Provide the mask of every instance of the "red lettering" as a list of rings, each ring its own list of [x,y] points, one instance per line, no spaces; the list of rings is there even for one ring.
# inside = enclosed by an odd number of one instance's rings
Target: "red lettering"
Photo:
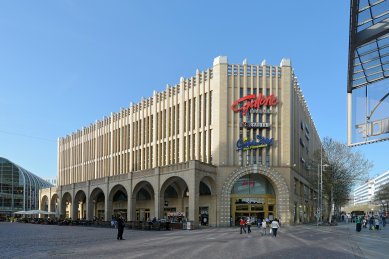
[[[254,94],[250,95],[248,95],[237,100],[231,105],[231,109],[235,112],[237,112],[242,111],[242,115],[246,115],[249,110],[252,109],[260,109],[261,106],[276,106],[278,103],[278,99],[274,95],[266,96],[268,97],[264,96],[261,92],[261,94],[259,94],[257,98]],[[242,102],[242,106],[240,108],[239,106]]]

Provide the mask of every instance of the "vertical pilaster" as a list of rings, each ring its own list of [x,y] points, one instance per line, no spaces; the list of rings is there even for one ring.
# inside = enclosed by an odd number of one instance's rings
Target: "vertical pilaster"
[[[198,214],[199,206],[199,187],[200,183],[196,176],[195,167],[195,161],[191,161],[190,164],[190,169],[192,177],[190,178],[188,182],[189,198],[189,213],[188,217],[189,221],[193,222],[194,226],[198,226],[199,222]]]
[[[152,131],[153,139],[153,154],[152,152],[153,159],[152,168],[154,168],[158,166],[157,161],[158,161],[157,154],[157,94],[155,90],[153,93],[153,104],[152,108],[153,120],[153,133]]]
[[[228,66],[227,57],[220,56],[215,58],[213,64],[213,86],[212,103],[213,107],[210,107],[213,112],[212,115],[212,121],[213,135],[211,136],[213,145],[210,147],[212,152],[213,160],[213,164],[220,165],[224,165],[227,161],[227,149],[228,145],[226,127],[227,123],[227,112],[228,106],[226,98],[224,98],[227,94],[227,70]]]
[[[184,147],[184,123],[186,123],[185,119],[184,121],[185,115],[184,116],[185,107],[185,87],[183,78],[181,78],[179,88],[180,86],[180,94],[179,92],[180,100],[180,112],[179,129],[180,127],[179,134],[180,138],[179,149],[179,161],[177,162],[184,162],[185,160],[184,152],[185,154]]]

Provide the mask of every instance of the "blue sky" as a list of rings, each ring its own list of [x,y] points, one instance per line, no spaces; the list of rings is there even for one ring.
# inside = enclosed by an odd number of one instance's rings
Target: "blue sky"
[[[57,139],[71,133],[129,105],[152,95],[153,90],[161,91],[166,88],[166,84],[175,85],[181,76],[186,78],[194,75],[197,68],[201,71],[211,67],[214,58],[220,55],[228,56],[229,63],[241,63],[246,57],[249,64],[260,64],[264,58],[268,64],[278,65],[283,57],[290,58],[317,129],[322,138],[327,136],[346,143],[346,89],[349,21],[349,1],[289,1],[285,0],[273,1],[201,1],[48,1],[0,1],[0,156],[7,158],[41,177],[55,177],[57,172]],[[388,170],[387,152],[389,141],[355,148],[375,165],[369,174],[373,176]]]

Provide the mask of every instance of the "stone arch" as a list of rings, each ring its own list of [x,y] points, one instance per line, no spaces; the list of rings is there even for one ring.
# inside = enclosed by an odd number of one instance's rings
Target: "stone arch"
[[[73,218],[82,219],[86,218],[86,204],[87,200],[86,193],[82,190],[78,190],[75,195],[73,205],[73,209],[74,213]]]
[[[55,212],[55,216],[58,217],[59,215],[59,197],[57,193],[54,193],[51,198],[50,203],[50,212]]]
[[[183,177],[177,176],[171,176],[165,180],[162,184],[160,189],[159,194],[161,201],[161,211],[164,211],[162,217],[168,217],[173,214],[173,220],[181,221],[182,217],[178,215],[183,215],[180,213],[184,213],[185,217],[188,217],[189,212],[185,209],[189,207],[189,198],[188,194],[194,190],[190,190],[187,181]],[[174,194],[175,191],[176,197]]]
[[[289,203],[289,191],[288,186],[285,180],[281,174],[270,168],[265,166],[251,165],[252,166],[242,167],[232,172],[228,178],[227,178],[222,187],[221,196],[220,213],[221,211],[220,220],[220,225],[229,225],[230,217],[231,203],[230,205],[231,191],[233,186],[236,181],[242,177],[246,175],[251,174],[258,173],[266,177],[271,183],[275,192],[276,196],[276,204],[277,214],[282,217],[282,221],[288,223],[290,222]]]
[[[41,198],[40,204],[40,208],[38,209],[42,210],[47,211],[49,210],[49,199],[47,195],[43,195]]]
[[[63,193],[61,201],[61,210],[63,214],[62,216],[63,216],[66,218],[70,218],[72,215],[72,203],[73,205],[72,197],[71,193],[67,192],[66,192],[64,193]]]
[[[142,181],[138,182],[133,189],[132,193],[132,197],[136,197],[137,193],[142,189],[144,189],[150,194],[153,199],[154,195],[154,188],[150,182],[146,180]]]
[[[91,192],[89,196],[89,202],[87,203],[89,207],[88,212],[88,219],[99,220],[104,217],[105,213],[105,199],[106,195],[102,189],[98,187],[95,187]]]
[[[159,217],[157,210],[155,208],[156,201],[155,200],[155,192],[154,187],[151,182],[145,180],[141,180],[143,181],[138,182],[133,189],[131,197],[132,198],[131,205],[131,211],[133,214],[131,218],[136,219],[141,221],[154,218],[155,217]]]
[[[212,195],[216,193],[216,184],[213,178],[209,176],[204,176],[204,177],[200,179],[200,184],[202,183],[206,185],[209,189]]]
[[[122,185],[120,184],[115,184],[111,189],[108,195],[107,213],[106,211],[106,213],[107,217],[116,216],[114,215],[120,212],[124,218],[127,218],[128,204],[128,200],[129,198],[127,189]]]
[[[188,183],[185,180],[185,179],[179,176],[172,176],[164,181],[162,185],[160,191],[162,199],[163,197],[165,192],[168,187],[171,186],[177,191],[178,197],[182,197],[186,194],[184,193],[188,187]]]
[[[198,205],[199,219],[199,223],[203,226],[207,226],[211,225],[212,226],[216,225],[217,216],[216,207],[217,202],[216,201],[216,183],[212,176],[206,175],[201,178],[198,183],[199,187]]]

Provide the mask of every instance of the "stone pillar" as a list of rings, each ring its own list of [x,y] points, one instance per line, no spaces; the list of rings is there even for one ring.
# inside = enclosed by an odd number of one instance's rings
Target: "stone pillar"
[[[198,212],[199,208],[199,182],[196,175],[195,170],[194,161],[193,163],[192,161],[190,166],[193,171],[192,177],[191,178],[189,183],[188,181],[189,199],[189,209],[188,213],[189,215],[187,216],[189,221],[193,222],[193,227],[197,227],[199,224]]]
[[[70,206],[70,212],[69,214],[72,219],[73,220],[77,219],[77,215],[78,203],[75,202],[75,200],[74,198],[72,202],[71,202],[69,206]]]
[[[136,197],[129,197],[128,200],[128,210],[127,217],[129,221],[135,221],[136,219]]]
[[[158,218],[159,219],[161,218],[163,211],[163,209],[162,209],[164,205],[163,194],[161,198],[160,193],[160,176],[159,167],[154,169],[154,176],[156,180],[155,184],[153,185],[154,193],[154,216]]]

